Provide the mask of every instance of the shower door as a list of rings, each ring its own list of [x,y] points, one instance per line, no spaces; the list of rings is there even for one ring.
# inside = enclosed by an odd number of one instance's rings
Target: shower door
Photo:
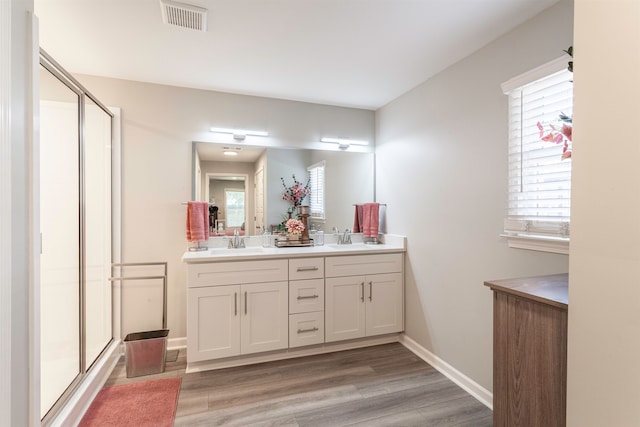
[[[65,84],[52,73],[41,66],[40,77],[40,162],[41,266],[41,416],[45,415],[57,400],[81,373],[80,328],[81,324],[80,313],[80,165],[79,138],[80,94]]]
[[[41,417],[46,420],[59,409],[82,381],[113,337],[111,272],[112,254],[112,114],[54,61],[41,52],[40,65],[40,169],[40,209],[42,250],[41,257],[41,298],[40,302],[41,344]]]

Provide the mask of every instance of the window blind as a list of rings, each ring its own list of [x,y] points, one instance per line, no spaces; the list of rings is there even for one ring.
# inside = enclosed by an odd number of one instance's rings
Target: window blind
[[[572,116],[573,97],[572,74],[564,68],[522,85],[509,91],[508,209],[504,224],[505,232],[509,235],[540,237],[569,238],[569,228],[571,184],[571,160],[561,160],[563,145],[541,140],[537,122],[541,123],[547,132],[550,124],[561,127],[560,113]],[[527,81],[520,76],[519,82]]]
[[[325,218],[325,162],[323,161],[308,167],[310,187],[309,203],[310,209],[310,214],[312,218],[324,220]]]

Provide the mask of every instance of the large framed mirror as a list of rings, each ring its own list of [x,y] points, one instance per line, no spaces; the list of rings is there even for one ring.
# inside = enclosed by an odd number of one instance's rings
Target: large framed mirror
[[[353,227],[354,204],[374,201],[374,153],[316,150],[297,148],[281,148],[199,142],[193,142],[192,200],[209,201],[214,235],[230,235],[236,230],[245,235],[261,234],[265,229],[270,230],[285,219],[291,204],[281,198],[285,189],[282,180],[288,185],[293,184],[293,176],[305,184],[309,177],[308,167],[319,164],[324,164],[324,217],[311,219],[313,227],[330,231],[334,226],[341,230]]]

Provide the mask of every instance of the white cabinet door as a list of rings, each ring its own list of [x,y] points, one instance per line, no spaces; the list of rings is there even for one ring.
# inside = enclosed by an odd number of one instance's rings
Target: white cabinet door
[[[193,362],[217,358],[240,355],[240,285],[194,288],[188,290],[187,358],[188,362]]]
[[[391,273],[363,276],[326,278],[326,320],[325,341],[330,342],[398,332],[402,331],[404,327],[404,314],[402,273]]]
[[[241,329],[241,353],[246,354],[288,348],[288,282],[273,282],[241,285],[242,294],[241,299],[242,314]]]
[[[366,336],[378,335],[389,333],[399,332],[403,330],[404,313],[402,277],[402,273],[392,273],[365,276],[366,302]]]
[[[325,316],[325,341],[329,342],[365,337],[365,327],[364,276],[354,276],[352,277],[339,277],[326,279],[325,300],[326,307]]]

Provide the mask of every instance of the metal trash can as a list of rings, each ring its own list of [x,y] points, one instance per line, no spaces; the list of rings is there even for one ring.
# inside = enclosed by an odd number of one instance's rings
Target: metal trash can
[[[127,378],[135,377],[153,374],[161,373],[165,371],[165,365],[168,329],[133,333],[128,334],[125,338],[125,354],[126,374]]]
[[[126,374],[127,378],[135,377],[153,374],[161,373],[165,371],[167,339],[169,331],[167,328],[167,262],[150,262],[148,263],[113,263],[112,268],[116,267],[153,266],[163,266],[164,271],[164,275],[154,276],[110,277],[109,281],[142,280],[146,280],[161,279],[163,284],[163,300],[162,329],[151,331],[131,333],[127,335],[124,340],[125,348],[125,354]]]

